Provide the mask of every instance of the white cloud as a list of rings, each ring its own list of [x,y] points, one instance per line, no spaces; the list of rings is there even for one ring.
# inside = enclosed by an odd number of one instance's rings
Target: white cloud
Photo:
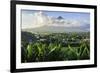
[[[60,21],[59,19],[45,15],[47,15],[41,12],[38,12],[33,14],[28,14],[26,13],[26,14],[22,14],[22,29],[24,29],[24,28],[36,28],[36,27],[41,27],[41,26],[58,26],[58,27],[81,27],[81,26],[86,26],[87,24],[89,24],[89,21],[86,20],[79,21],[79,20],[74,20],[73,18],[72,20],[68,20],[68,19],[61,19]],[[85,25],[86,24],[86,25]]]

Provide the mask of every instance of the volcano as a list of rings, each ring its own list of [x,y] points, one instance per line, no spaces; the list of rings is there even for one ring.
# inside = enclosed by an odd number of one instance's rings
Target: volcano
[[[57,32],[55,33],[64,32],[89,32],[90,26],[90,24],[88,24],[83,21],[73,20],[74,19],[70,20],[65,19],[61,16],[57,16],[59,17],[57,18],[50,16],[49,16],[41,11],[39,11],[35,13],[34,13],[33,17],[34,15],[33,20],[33,24],[22,25],[22,31],[35,32]]]

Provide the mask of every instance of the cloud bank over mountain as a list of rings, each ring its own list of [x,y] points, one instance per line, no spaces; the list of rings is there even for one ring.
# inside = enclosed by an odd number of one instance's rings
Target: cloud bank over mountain
[[[38,11],[32,14],[22,14],[22,30],[26,29],[36,31],[37,28],[37,31],[53,31],[51,30],[56,31],[63,31],[67,32],[72,31],[72,32],[77,31],[75,32],[79,31],[80,32],[89,31],[90,27],[90,22],[86,20],[83,20],[79,21],[81,20],[70,19],[66,19],[61,16],[58,15],[58,17],[55,17],[48,15],[41,11]]]

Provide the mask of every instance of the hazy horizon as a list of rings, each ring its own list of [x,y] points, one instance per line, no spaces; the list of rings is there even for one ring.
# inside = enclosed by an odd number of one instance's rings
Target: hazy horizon
[[[59,30],[63,31],[62,30],[67,32],[68,31],[81,31],[79,32],[83,31],[87,32],[85,31],[90,31],[90,15],[89,13],[79,12],[61,12],[61,11],[59,12],[55,11],[57,12],[53,11],[41,11],[37,10],[39,11],[35,10],[22,10],[22,18],[21,16],[22,20],[21,18],[22,22],[21,20],[22,28],[21,26],[22,30],[25,29],[33,29],[33,31],[37,29],[37,30],[42,31],[50,31],[51,29],[51,32],[53,28],[54,31],[61,31]]]

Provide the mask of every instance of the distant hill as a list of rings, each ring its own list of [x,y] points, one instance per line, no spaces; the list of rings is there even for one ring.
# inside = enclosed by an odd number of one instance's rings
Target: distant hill
[[[89,32],[89,30],[82,28],[77,27],[79,28],[75,27],[77,28],[73,27],[75,28],[72,27],[64,27],[50,26],[43,26],[41,27],[33,28],[27,29],[23,29],[23,31],[31,32],[35,33],[33,32],[41,32],[39,33],[44,32],[57,33],[62,33],[65,32],[63,33],[72,32]]]
[[[65,19],[61,16],[60,16],[56,19],[60,19],[58,20]]]

